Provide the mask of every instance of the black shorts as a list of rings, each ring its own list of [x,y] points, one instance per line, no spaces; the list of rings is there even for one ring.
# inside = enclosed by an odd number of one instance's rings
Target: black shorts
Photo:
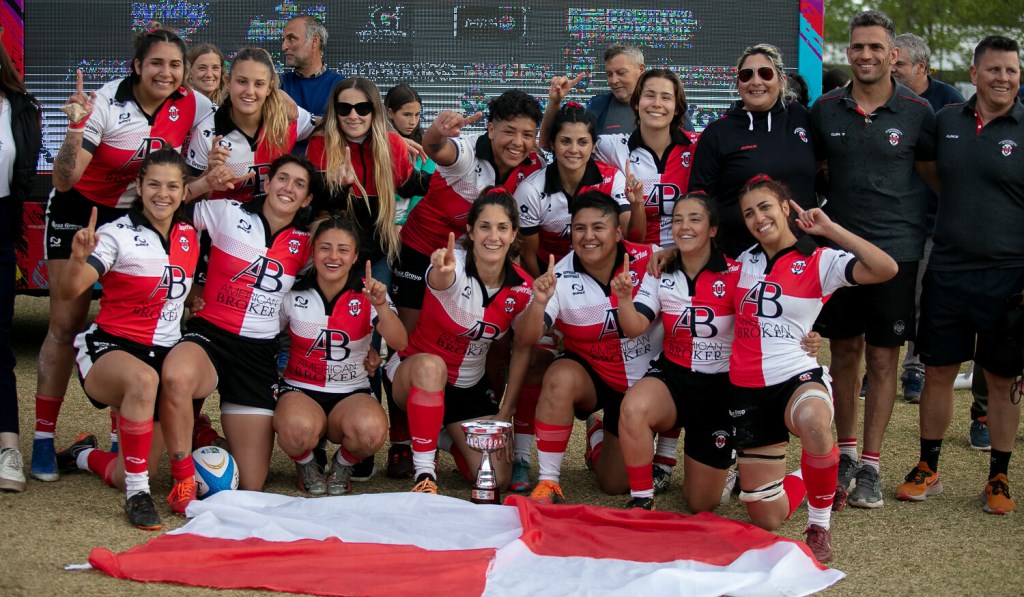
[[[181,342],[193,342],[203,348],[218,374],[218,388],[222,402],[272,411],[276,408],[274,388],[278,380],[276,365],[277,339],[249,339],[223,330],[200,318],[193,318],[188,321]]]
[[[162,346],[148,346],[110,334],[93,324],[88,329],[77,336],[74,341],[79,379],[82,385],[83,391],[94,406],[99,409],[104,409],[110,406],[92,399],[85,390],[85,379],[92,367],[101,356],[114,351],[122,351],[127,353],[150,367],[160,374],[163,362],[170,349]],[[154,408],[154,420],[158,420],[158,409]]]
[[[799,374],[780,384],[759,388],[748,388],[732,386],[728,411],[734,426],[734,441],[736,450],[766,446],[788,442],[790,434],[785,423],[785,412],[786,406],[798,388],[803,384],[813,382],[830,388],[830,381],[822,368],[819,367]]]
[[[370,388],[362,388],[349,392],[343,392],[337,393],[313,390],[303,388],[291,385],[286,380],[281,379],[276,386],[275,397],[276,401],[283,395],[289,392],[297,392],[306,395],[320,405],[326,415],[329,416],[332,410],[341,402],[350,396],[361,393],[374,396]]]
[[[651,365],[645,376],[661,381],[668,389],[676,409],[676,421],[673,427],[685,429],[684,444],[684,454],[705,465],[724,470],[731,467],[733,446],[732,436],[733,422],[728,410],[729,381],[727,373],[707,374],[694,371],[676,364],[661,355]]]
[[[920,328],[915,348],[925,365],[938,366],[955,365],[972,359],[980,366],[1000,377],[1017,377],[1024,369],[1024,356],[1021,349],[1010,341],[1008,311],[1012,307],[1007,303],[1011,296],[1024,290],[1024,268],[1009,268],[947,272],[928,268],[923,281]]]
[[[566,359],[579,363],[588,374],[594,387],[598,405],[597,410],[603,410],[603,429],[607,432],[617,436],[621,405],[624,394],[613,389],[600,377],[583,357],[566,350],[562,355],[558,356],[555,361]],[[587,412],[576,412],[577,418],[584,419],[593,413]]]
[[[899,271],[894,278],[884,283],[843,288],[836,291],[824,306],[813,328],[827,339],[846,339],[864,335],[867,344],[879,347],[898,347],[914,339],[916,315],[915,298],[918,262],[898,262]]]
[[[72,252],[72,240],[78,230],[88,225],[92,208],[97,207],[97,227],[110,222],[124,215],[128,210],[114,208],[97,204],[87,198],[74,189],[62,193],[55,189],[48,200],[45,221],[45,254],[47,259],[70,259]]]
[[[391,280],[390,294],[397,307],[421,310],[427,290],[425,275],[426,271],[430,264],[430,255],[425,255],[407,246],[403,245],[400,252],[399,261],[393,265]]]

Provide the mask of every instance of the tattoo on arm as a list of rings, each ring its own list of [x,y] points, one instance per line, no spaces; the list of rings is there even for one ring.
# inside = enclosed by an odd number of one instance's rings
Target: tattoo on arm
[[[78,154],[82,146],[82,138],[81,134],[75,134],[67,137],[62,145],[54,162],[54,176],[58,177],[65,181],[70,181],[73,177],[76,166]]]

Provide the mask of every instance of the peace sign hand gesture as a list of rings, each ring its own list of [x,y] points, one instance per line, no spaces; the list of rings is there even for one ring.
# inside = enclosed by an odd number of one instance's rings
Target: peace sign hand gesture
[[[78,260],[84,261],[91,255],[97,246],[98,238],[95,231],[98,216],[96,207],[92,207],[91,213],[89,221],[87,226],[78,230],[73,238],[72,251],[72,258]]]
[[[455,254],[455,234],[450,232],[449,235],[448,244],[446,248],[437,249],[431,256],[431,264],[440,274],[449,274],[454,272],[456,263]]]
[[[620,301],[631,300],[634,286],[630,272],[630,266],[629,257],[627,253],[624,257],[623,267],[620,273],[612,278],[611,283],[611,288],[613,292]]]
[[[374,279],[372,273],[372,266],[371,261],[367,260],[365,273],[363,293],[375,308],[379,308],[385,305],[387,301],[386,289],[383,283]]]
[[[545,306],[553,296],[555,291],[557,280],[554,274],[555,262],[555,258],[553,254],[549,256],[549,264],[546,272],[542,275],[535,279],[532,287],[534,300],[541,306]]]
[[[76,70],[76,81],[75,90],[64,105],[59,109],[68,116],[70,123],[69,128],[76,130],[80,130],[84,128],[85,124],[93,109],[95,97],[95,93],[92,92],[87,96],[84,91],[83,76],[82,69]]]
[[[577,76],[570,80],[567,76],[554,76],[551,81],[548,95],[549,101],[559,106],[564,99],[573,89],[587,74],[586,72],[580,72]]]

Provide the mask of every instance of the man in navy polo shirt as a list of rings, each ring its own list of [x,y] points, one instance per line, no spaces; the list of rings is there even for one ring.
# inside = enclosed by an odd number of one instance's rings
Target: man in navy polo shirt
[[[811,122],[816,148],[829,182],[828,203],[823,207],[833,220],[886,251],[900,265],[897,276],[884,284],[843,289],[835,293],[823,310],[815,328],[830,341],[836,422],[840,452],[839,475],[834,508],[841,508],[849,494],[850,505],[874,509],[882,506],[879,454],[895,400],[899,350],[903,343],[913,338],[915,318],[914,298],[918,264],[922,256],[926,233],[926,192],[914,175],[917,169],[929,180],[934,177],[934,115],[930,105],[891,77],[891,64],[897,57],[892,19],[879,11],[868,11],[851,18],[847,56],[853,75],[851,84],[819,97],[811,109]],[[864,446],[858,466],[856,428],[861,356],[866,353],[868,387],[864,419]]]
[[[965,103],[944,108],[937,117],[937,154],[941,188],[933,251],[924,280],[918,351],[926,367],[926,382],[920,409],[921,460],[895,492],[900,500],[921,501],[942,491],[937,466],[943,436],[952,418],[954,382],[962,362],[973,359],[983,371],[989,387],[990,468],[983,511],[994,514],[1009,514],[1016,508],[1008,489],[1007,468],[1019,423],[1020,404],[1011,397],[1014,380],[1024,372],[1024,352],[1010,341],[1007,311],[1021,309],[1021,295],[1024,285],[1024,106],[1015,99],[1020,82],[1018,42],[1002,36],[989,36],[978,44],[970,72],[977,94]]]
[[[322,117],[333,86],[345,78],[328,68],[323,60],[328,37],[327,29],[317,17],[305,15],[293,18],[286,25],[282,32],[282,51],[286,65],[294,68],[281,76],[281,87],[298,105],[312,114],[317,122]],[[305,154],[307,141],[297,142],[292,152],[300,156]]]

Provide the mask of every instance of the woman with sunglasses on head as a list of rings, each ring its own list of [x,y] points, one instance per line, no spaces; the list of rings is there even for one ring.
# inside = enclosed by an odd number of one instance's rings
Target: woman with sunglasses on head
[[[219,389],[222,425],[239,473],[239,487],[248,490],[261,490],[266,478],[273,446],[272,420],[276,404],[273,387],[278,380],[276,362],[280,304],[299,274],[309,263],[309,234],[303,230],[309,215],[315,169],[305,158],[285,153],[270,164],[265,194],[244,204],[233,200],[204,200],[191,205],[194,227],[206,231],[211,240],[209,269],[202,295],[203,304],[197,315],[188,321],[181,340],[168,355],[162,371],[159,412],[170,459],[174,485],[168,499],[172,512],[182,514],[196,495],[191,445],[194,416],[192,403]]]
[[[766,174],[790,187],[798,204],[805,210],[818,206],[815,191],[816,162],[807,109],[790,96],[781,55],[777,47],[767,44],[759,44],[746,49],[737,61],[737,86],[740,98],[723,117],[709,124],[701,134],[699,146],[695,153],[689,184],[689,191],[703,191],[718,200],[722,219],[718,239],[721,248],[726,255],[734,258],[755,242],[738,214],[739,189],[756,174]]]
[[[741,217],[757,244],[739,255],[740,275],[734,297],[735,331],[728,378],[734,387],[728,404],[735,435],[741,501],[746,503],[752,524],[774,531],[801,503],[806,492],[808,502],[807,544],[817,559],[824,563],[832,557],[830,518],[838,475],[839,453],[832,435],[833,404],[827,371],[800,347],[801,338],[807,336],[827,299],[840,287],[885,282],[897,274],[897,263],[882,250],[831,221],[821,209],[802,210],[786,185],[760,174],[749,181],[739,192]],[[786,475],[785,456],[790,434],[801,438],[800,475]],[[820,236],[846,250],[818,247],[810,235]]]
[[[137,35],[128,78],[112,80],[96,91],[85,94],[82,71],[77,72],[75,90],[62,110],[70,117],[67,133],[53,165],[53,190],[47,208],[45,239],[51,296],[49,329],[40,351],[36,400],[36,420],[31,475],[39,481],[56,481],[58,477],[53,439],[56,423],[72,369],[74,336],[85,327],[91,295],[91,289],[66,299],[60,286],[71,252],[73,234],[87,224],[93,206],[98,210],[98,226],[123,216],[137,195],[136,184],[141,158],[162,147],[179,150],[190,134],[211,111],[209,99],[182,85],[186,74],[186,45],[175,32],[156,25]]]
[[[519,391],[529,363],[531,346],[539,340],[544,326],[544,308],[554,293],[555,279],[552,271],[534,280],[512,261],[519,228],[518,209],[511,194],[504,187],[486,187],[467,213],[467,238],[458,249],[454,233],[449,233],[447,246],[433,251],[425,277],[427,288],[422,314],[405,350],[393,354],[386,367],[396,403],[408,413],[416,478],[414,492],[437,493],[436,456],[439,434],[443,428],[452,441],[451,451],[464,477],[469,480],[480,465],[481,453],[469,448],[459,422],[483,418],[509,422],[516,411]],[[490,384],[484,372],[489,352],[511,330],[515,330],[509,362],[508,385],[503,399],[489,399]],[[498,487],[506,487],[510,477],[510,458],[493,458]]]
[[[364,363],[369,352],[372,333],[379,331],[393,350],[405,349],[408,337],[383,284],[373,278],[370,261],[359,261],[359,236],[356,225],[346,217],[337,214],[320,218],[311,225],[311,237],[313,269],[282,301],[281,322],[291,339],[290,357],[277,391],[278,398],[273,421],[280,448],[295,462],[300,490],[311,495],[342,495],[349,492],[354,467],[363,458],[372,457],[383,444],[388,430],[387,414],[372,393]],[[326,471],[313,452],[323,437],[339,446]]]
[[[307,138],[313,130],[313,121],[310,113],[298,107],[280,90],[279,79],[270,55],[261,48],[243,48],[232,58],[226,97],[214,114],[203,123],[202,131],[194,134],[185,157],[195,178],[189,183],[190,198],[231,199],[244,203],[264,196],[269,166],[278,157],[291,151],[296,141]],[[290,117],[297,108],[297,118]]]

